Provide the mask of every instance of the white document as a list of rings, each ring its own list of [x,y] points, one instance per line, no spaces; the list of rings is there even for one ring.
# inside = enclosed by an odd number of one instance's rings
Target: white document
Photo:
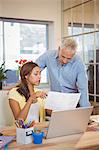
[[[64,110],[71,109],[76,107],[79,101],[80,97],[81,94],[79,93],[68,93],[54,92],[50,91],[48,94],[48,96],[45,101],[45,109],[50,109],[55,111]]]
[[[38,102],[37,103],[31,104],[29,112],[27,118],[28,123],[29,122],[35,120],[33,121],[39,122],[39,116],[40,106]]]

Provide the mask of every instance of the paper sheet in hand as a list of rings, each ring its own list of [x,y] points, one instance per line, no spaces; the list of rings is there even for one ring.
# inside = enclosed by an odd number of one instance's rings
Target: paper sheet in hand
[[[39,115],[40,107],[39,103],[33,103],[35,104],[31,104],[29,112],[27,118],[28,123],[29,122],[35,120],[37,123],[39,120]]]
[[[48,96],[45,101],[45,109],[49,109],[57,111],[60,110],[65,110],[69,109],[74,108],[77,106],[78,100],[79,102],[80,96],[82,94],[78,93],[68,93],[54,92],[50,91],[48,94]]]

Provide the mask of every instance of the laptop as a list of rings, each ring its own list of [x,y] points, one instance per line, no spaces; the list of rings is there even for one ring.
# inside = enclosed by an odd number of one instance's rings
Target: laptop
[[[54,138],[56,137],[69,135],[74,134],[85,132],[89,121],[90,116],[92,112],[93,107],[91,106],[89,107],[83,107],[75,108],[71,110],[59,111],[53,111],[51,116],[49,124],[47,133],[45,138]]]

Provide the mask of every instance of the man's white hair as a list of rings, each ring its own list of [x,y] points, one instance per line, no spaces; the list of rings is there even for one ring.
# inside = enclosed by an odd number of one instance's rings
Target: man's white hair
[[[67,48],[65,49],[76,51],[77,47],[77,43],[73,38],[70,38],[63,40],[61,47],[62,48]]]

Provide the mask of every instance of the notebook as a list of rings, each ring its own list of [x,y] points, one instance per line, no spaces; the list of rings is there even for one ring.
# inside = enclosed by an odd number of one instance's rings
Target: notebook
[[[56,137],[69,135],[71,134],[75,134],[83,132],[85,132],[85,131],[87,127],[90,116],[92,112],[93,107],[91,106],[89,107],[83,107],[75,108],[70,110],[60,111],[53,111],[50,119],[48,130],[46,136],[46,138],[52,138]]]
[[[0,136],[0,150],[2,148],[11,142],[15,137],[16,136]]]
[[[45,109],[56,110],[54,111],[58,110],[61,111],[59,110],[64,110],[71,109],[76,107],[79,101],[80,97],[81,94],[79,93],[66,93],[58,92],[50,91],[48,94],[48,96],[45,101]]]

